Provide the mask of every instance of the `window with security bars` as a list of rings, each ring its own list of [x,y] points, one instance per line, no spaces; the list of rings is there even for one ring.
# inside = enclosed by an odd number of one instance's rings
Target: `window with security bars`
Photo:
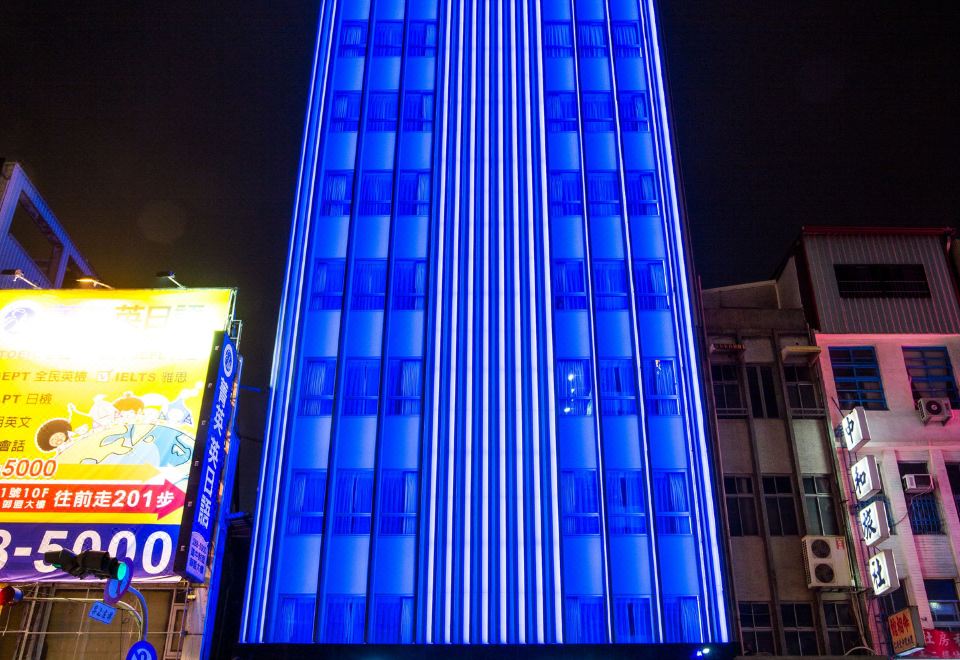
[[[599,359],[598,364],[601,413],[605,415],[612,416],[635,415],[637,411],[637,399],[636,382],[634,374],[634,363],[632,359]]]
[[[315,617],[316,601],[315,596],[299,595],[280,595],[276,624],[276,641],[282,643],[308,643],[313,641],[313,625]]]
[[[555,92],[545,95],[545,112],[548,133],[571,132],[578,130],[578,122],[577,99],[575,94],[567,92]]]
[[[807,527],[807,533],[811,535],[839,535],[839,530],[835,508],[830,486],[830,478],[826,475],[804,475],[802,479],[804,492],[803,497]]]
[[[351,308],[357,310],[383,310],[385,306],[387,261],[380,259],[372,260],[356,260],[353,265],[351,301]]]
[[[564,642],[578,644],[588,644],[605,643],[607,639],[607,623],[604,605],[602,596],[566,596],[565,601]]]
[[[794,499],[794,493],[791,476],[786,475],[762,476],[763,495],[767,516],[768,529],[771,536],[793,536],[799,534],[798,522]]]
[[[883,410],[887,409],[880,371],[874,347],[830,347],[829,352],[839,404],[842,410],[851,410],[858,405],[868,410]]]
[[[348,358],[345,363],[343,402],[343,414],[351,416],[371,416],[377,414],[379,389],[380,367],[380,359]]]
[[[781,603],[781,620],[785,642],[786,642],[785,655],[817,655],[819,651],[817,636],[813,615],[813,606],[809,603]]]
[[[645,361],[645,389],[646,409],[650,415],[671,416],[680,414],[679,388],[677,379],[676,362],[672,359],[654,359]]]
[[[738,605],[743,651],[745,655],[776,655],[775,635],[769,603],[759,602],[750,602],[740,601]]]
[[[644,488],[643,474],[641,470],[608,470],[606,474],[607,508],[608,529],[611,535],[631,535],[647,533],[647,523]]]
[[[398,112],[398,92],[371,92],[368,97],[367,118],[367,130],[373,132],[392,132],[397,130]]]
[[[922,398],[944,398],[949,399],[953,407],[960,407],[960,398],[948,352],[945,347],[904,347],[902,351],[907,372],[910,379],[912,394],[915,402]]]
[[[403,123],[403,130],[409,132],[432,132],[434,120],[434,96],[433,92],[415,91],[407,91],[404,96]]]
[[[634,260],[634,284],[638,310],[662,310],[669,309],[669,297],[664,262],[660,260]]]
[[[614,53],[617,58],[628,57],[642,57],[642,49],[638,23],[634,22],[618,21],[612,23],[611,28],[613,37]]]
[[[364,636],[366,600],[364,595],[329,595],[326,599],[326,609],[323,642],[328,643],[351,644],[364,642]]]
[[[624,310],[629,308],[628,276],[625,261],[621,260],[593,260],[593,291],[595,304],[598,311]]]
[[[374,56],[400,56],[402,53],[403,37],[403,21],[381,21],[376,22],[374,44]]]
[[[376,596],[374,602],[373,622],[372,633],[374,643],[387,643],[392,644],[413,642],[414,611],[414,600],[412,595],[404,595],[400,596],[391,595],[387,596]]]
[[[386,415],[412,416],[419,415],[421,411],[421,399],[422,359],[417,358],[390,359],[386,385],[387,389]]]
[[[923,264],[834,264],[834,271],[837,282],[839,295],[843,298],[930,298],[930,291]]]
[[[324,216],[340,216],[349,215],[352,200],[353,186],[353,171],[332,171],[325,173],[320,214]]]
[[[365,21],[344,21],[341,26],[339,46],[339,56],[344,57],[364,57],[366,52],[368,33],[368,23]]]
[[[665,642],[698,642],[702,641],[699,600],[696,596],[676,596],[672,597],[666,596],[663,600],[663,612],[665,635]]]
[[[398,260],[394,263],[392,307],[397,310],[423,310],[425,306],[425,300],[427,273],[426,260]]]
[[[822,605],[828,641],[830,646],[829,653],[836,655],[845,655],[854,648],[863,645],[863,640],[859,630],[849,601],[823,601]]]
[[[381,477],[380,492],[380,521],[379,530],[381,534],[396,535],[411,535],[416,533],[418,497],[418,476],[416,471],[384,470]]]
[[[336,364],[336,358],[308,358],[304,364],[303,381],[301,385],[301,391],[299,411],[300,416],[328,416],[332,414]]]
[[[595,535],[600,533],[599,498],[597,480],[597,474],[595,470],[585,469],[581,470],[565,470],[561,471],[560,488],[560,496],[562,527],[563,533],[569,535]]]
[[[645,92],[632,92],[622,92],[619,97],[620,127],[623,132],[650,132],[649,104]]]
[[[608,47],[606,27],[603,22],[583,21],[578,21],[577,27],[578,43],[578,51],[581,58],[597,58],[606,56]]]
[[[711,364],[711,375],[715,408],[718,417],[722,419],[743,418],[747,416],[747,412],[740,383],[740,370],[737,364]]]
[[[614,602],[614,619],[615,641],[619,643],[653,643],[651,606],[649,597],[633,596],[629,597],[617,597]]]
[[[407,52],[410,57],[435,57],[437,50],[437,23],[434,21],[410,21],[409,26],[408,43]]]
[[[607,92],[582,93],[581,102],[583,117],[583,129],[585,133],[609,132],[613,131],[615,126],[614,117],[614,107],[611,93]]]
[[[650,171],[631,171],[626,173],[626,188],[628,211],[631,215],[659,215],[658,195],[655,174]]]
[[[582,197],[582,190],[580,173],[576,171],[553,172],[548,175],[549,187],[548,191],[549,207],[550,216],[578,216],[583,214]]]
[[[776,393],[773,370],[771,366],[761,365],[747,365],[746,370],[752,413],[754,418],[779,418],[779,410]]]
[[[311,535],[322,534],[326,487],[326,470],[297,470],[293,472],[289,494],[287,516],[287,533],[295,535]]]
[[[555,374],[558,404],[563,415],[582,416],[588,416],[593,414],[591,365],[589,359],[558,359]]]
[[[942,521],[935,493],[931,489],[931,492],[905,494],[909,518],[913,535],[938,535],[944,533]],[[927,474],[931,472],[927,463],[923,462],[898,462],[898,468],[901,478],[908,475],[919,474]]]
[[[311,286],[310,311],[341,310],[343,298],[345,259],[317,259],[314,263],[314,271]]]
[[[656,471],[653,478],[657,532],[661,534],[691,534],[690,504],[686,473],[681,471]]]
[[[331,110],[331,132],[354,132],[358,131],[360,115],[360,105],[361,101],[359,92],[338,92],[334,94]]]
[[[819,387],[813,373],[812,367],[805,365],[784,365],[784,375],[786,387],[786,394],[791,413],[796,418],[818,418],[823,417],[825,413]]]
[[[960,600],[958,596],[956,583],[954,579],[924,579],[924,585],[933,618],[934,628],[939,630],[960,631]]]
[[[542,37],[544,57],[572,57],[573,53],[573,42],[572,29],[569,22],[545,22],[543,25]]]
[[[592,171],[587,173],[588,199],[590,216],[617,216],[621,215],[620,184],[618,175],[616,171]]]
[[[948,481],[956,506],[957,511],[960,512],[960,463],[946,463],[946,472],[948,477]]]
[[[734,537],[753,536],[759,535],[759,530],[753,476],[724,476],[725,502],[730,536]]]
[[[401,171],[399,177],[399,198],[397,211],[398,215],[421,216],[429,216],[431,201],[431,174],[427,171]]]
[[[373,486],[373,470],[339,470],[336,475],[335,489],[336,494],[333,533],[346,535],[369,534],[371,530],[371,521]]]
[[[552,268],[552,290],[555,310],[583,310],[587,309],[586,281],[584,271],[584,262],[580,260],[554,260]]]

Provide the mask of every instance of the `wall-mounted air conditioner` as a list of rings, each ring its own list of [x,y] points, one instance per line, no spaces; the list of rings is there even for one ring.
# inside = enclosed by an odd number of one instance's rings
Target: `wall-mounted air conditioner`
[[[949,399],[945,398],[920,398],[917,403],[918,409],[922,423],[926,425],[933,422],[939,422],[944,425],[951,419],[952,415],[951,407]]]
[[[927,493],[933,491],[935,486],[933,476],[929,474],[910,474],[902,476],[904,494],[914,494]]]
[[[841,536],[803,536],[802,541],[803,554],[808,588],[829,588],[852,587],[851,574],[845,539]]]

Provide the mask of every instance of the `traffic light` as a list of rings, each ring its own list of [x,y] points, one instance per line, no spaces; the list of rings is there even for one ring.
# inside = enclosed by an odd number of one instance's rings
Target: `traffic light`
[[[112,557],[106,551],[88,550],[77,555],[65,549],[44,552],[44,561],[49,564],[75,577],[80,578],[90,575],[103,579],[121,579],[125,576],[128,569],[125,563]]]
[[[0,606],[5,606],[20,603],[22,600],[24,595],[22,590],[11,585],[5,585],[0,591]]]

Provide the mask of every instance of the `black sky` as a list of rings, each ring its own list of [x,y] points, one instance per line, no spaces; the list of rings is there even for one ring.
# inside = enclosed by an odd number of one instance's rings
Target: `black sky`
[[[106,282],[125,287],[158,285],[154,272],[172,268],[190,286],[238,286],[249,384],[266,385],[283,271],[319,0],[196,1],[190,0],[54,3],[6,0],[0,22],[0,156],[22,161],[43,195]],[[706,287],[769,277],[802,224],[955,225],[960,214],[960,8],[957,3],[911,0],[901,2],[662,0],[662,16],[678,141],[696,262]]]

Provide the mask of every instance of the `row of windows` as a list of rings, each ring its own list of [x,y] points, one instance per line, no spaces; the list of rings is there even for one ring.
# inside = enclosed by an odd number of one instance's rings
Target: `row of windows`
[[[579,56],[587,58],[606,57],[609,49],[606,23],[595,21],[577,21],[577,42]],[[570,22],[545,21],[543,25],[542,35],[543,41],[543,52],[546,57],[573,57],[573,27]],[[613,21],[610,26],[614,48],[615,57],[642,57],[642,47],[639,27],[636,22]]]
[[[768,475],[761,478],[762,491],[770,536],[785,536],[800,535],[791,476],[784,475]],[[753,476],[724,476],[725,501],[730,535],[735,537],[760,535]],[[834,503],[830,490],[829,476],[824,475],[804,475],[803,480],[803,505],[806,513],[807,535],[837,535],[839,528]]]
[[[629,308],[628,276],[626,262],[622,260],[598,260],[592,261],[594,298],[597,310],[622,310]],[[584,260],[555,260],[552,265],[552,286],[555,310],[586,310],[588,306]],[[663,260],[635,260],[633,264],[634,286],[638,310],[669,309],[669,304],[665,268]]]
[[[408,21],[407,53],[408,57],[435,57],[437,46],[437,25],[435,21]],[[375,25],[373,56],[399,56],[403,54],[404,21],[377,21]],[[364,21],[344,21],[341,26],[338,54],[342,57],[364,57],[367,49],[369,25]]]
[[[615,130],[613,95],[609,92],[585,92],[580,96],[579,105],[583,114],[583,129],[585,133],[611,132]],[[545,98],[545,112],[548,133],[569,132],[578,131],[578,108],[577,95],[572,92],[548,93]],[[626,132],[648,132],[650,128],[649,103],[645,92],[630,92],[619,93],[619,114],[621,129]]]
[[[738,608],[744,653],[748,655],[778,655],[778,646],[770,604],[763,602],[738,602]],[[817,655],[819,651],[812,603],[781,603],[780,616],[786,647],[782,650],[784,655]],[[841,655],[862,644],[861,638],[849,601],[824,601],[822,605],[831,654]]]
[[[930,291],[923,264],[835,264],[834,269],[839,295],[843,298],[930,298]]]
[[[419,415],[421,411],[422,360],[418,358],[390,359],[386,376],[386,395],[385,410],[387,415]],[[345,380],[343,414],[353,416],[377,415],[379,398],[380,359],[357,358],[347,360],[345,364]],[[332,415],[336,364],[336,358],[311,358],[306,360],[299,411],[300,416],[327,416]]]
[[[549,212],[551,216],[578,216],[583,214],[583,198],[580,171],[553,171],[548,174],[548,192]],[[618,172],[614,171],[590,171],[585,174],[588,185],[588,210],[592,216],[616,216],[621,214],[620,182]],[[659,198],[655,173],[651,171],[624,171],[624,182],[626,193],[627,210],[630,215],[657,215],[659,211]]]
[[[400,171],[398,179],[398,196],[396,212],[401,215],[429,216],[431,198],[431,177],[428,171]],[[393,205],[393,171],[368,171],[361,174],[360,187],[361,194],[358,211],[359,215],[390,215]],[[321,214],[327,216],[349,215],[353,198],[354,173],[350,171],[332,171],[325,174],[321,207]]]
[[[887,406],[875,349],[869,347],[834,347],[829,350],[840,407],[846,411],[860,405],[869,410],[886,410]],[[954,406],[960,406],[960,399],[950,359],[945,347],[904,347],[902,351],[906,370],[910,380],[912,394],[915,401],[921,398],[948,398]]]
[[[384,310],[386,297],[387,260],[358,260],[354,262],[352,294],[350,308],[360,310]],[[424,310],[426,288],[426,260],[398,260],[394,262],[392,308],[398,310]],[[319,259],[315,261],[310,303],[311,311],[341,310],[343,305],[345,259]]]
[[[425,91],[409,91],[404,94],[402,130],[409,132],[432,132],[434,120],[434,93]],[[371,92],[368,98],[368,104],[366,130],[372,132],[393,132],[397,130],[399,115],[399,96],[397,92]],[[346,91],[334,93],[331,109],[330,130],[335,133],[359,131],[361,108],[361,92]]]
[[[718,418],[742,418],[747,416],[748,408],[754,418],[777,418],[780,414],[773,368],[767,365],[746,365],[748,400],[744,398],[739,364],[712,364],[711,371],[714,399]],[[812,368],[805,365],[784,365],[787,403],[794,417],[803,418],[821,417],[824,413],[820,391],[817,386]]]
[[[598,364],[600,390],[601,412],[607,415],[625,415],[636,414],[636,382],[634,376],[634,362],[630,359],[599,359]],[[593,414],[593,389],[590,359],[558,359],[555,373],[558,404],[563,415],[576,416],[588,416]],[[643,372],[645,376],[645,395],[648,414],[663,416],[680,415],[679,392],[675,361],[671,359],[652,359],[645,361]]]

